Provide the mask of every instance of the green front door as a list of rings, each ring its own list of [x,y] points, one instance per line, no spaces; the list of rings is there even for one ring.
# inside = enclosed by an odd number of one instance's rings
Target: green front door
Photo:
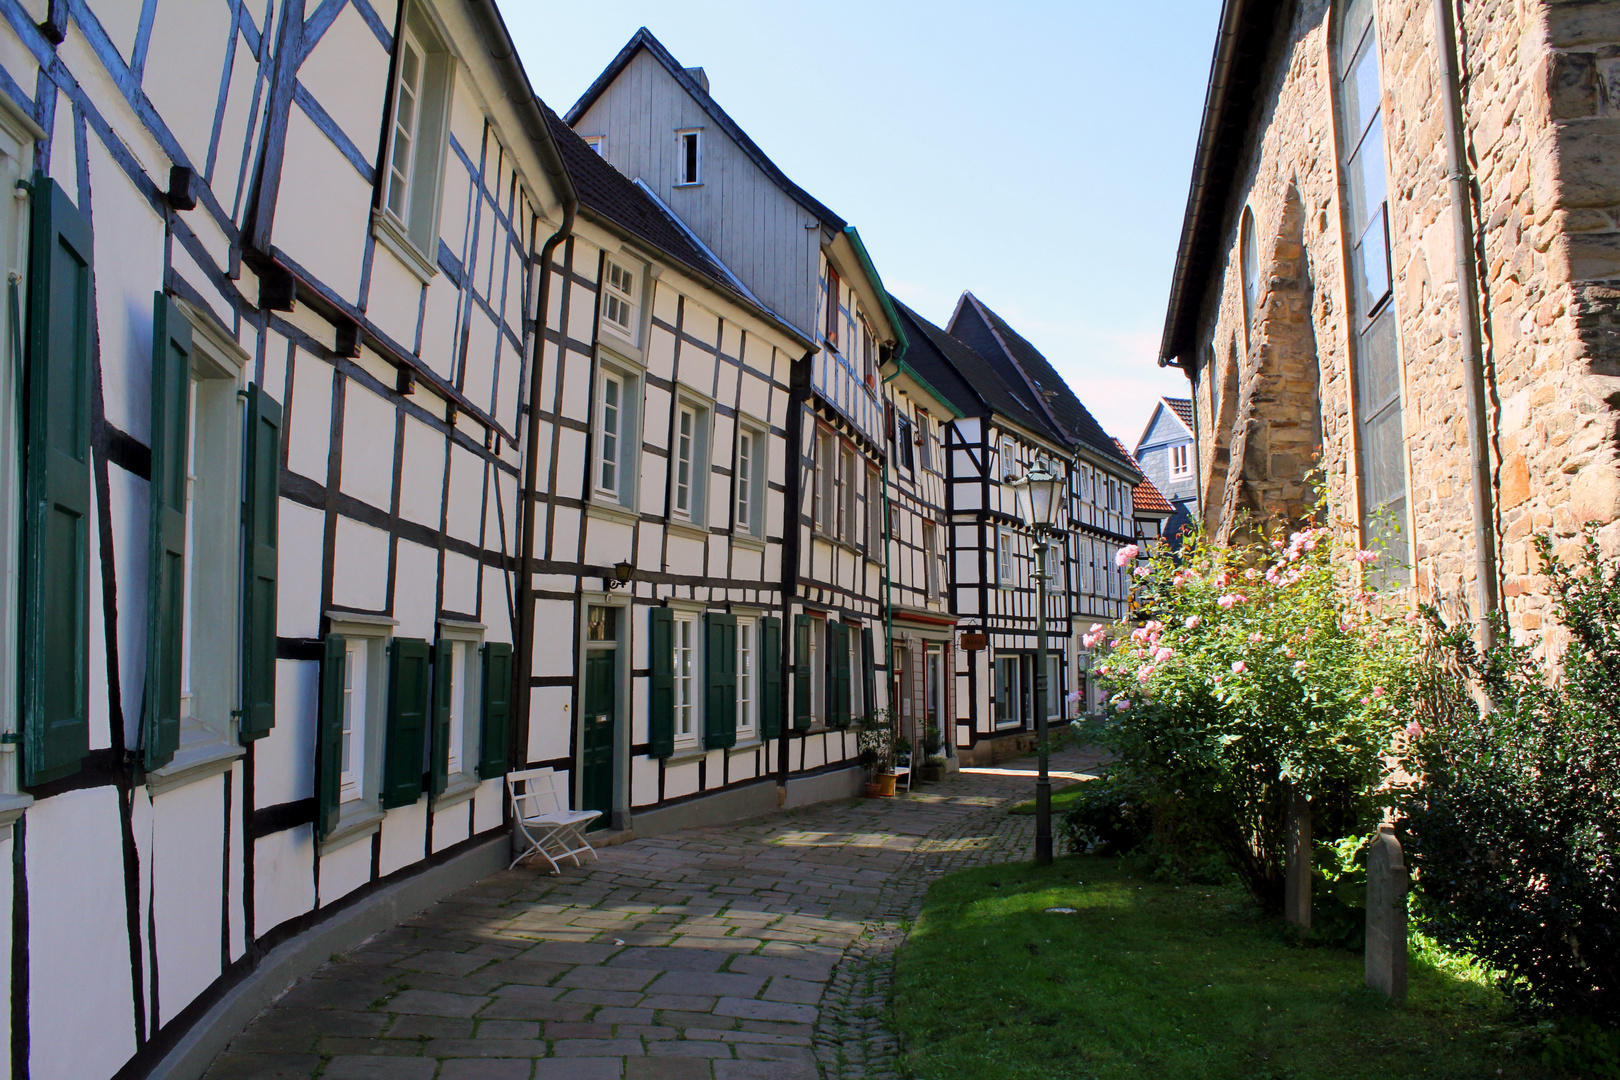
[[[616,649],[587,649],[586,658],[582,750],[582,809],[602,811],[602,816],[593,823],[592,828],[604,828],[611,824],[613,805],[613,778],[615,721]]]

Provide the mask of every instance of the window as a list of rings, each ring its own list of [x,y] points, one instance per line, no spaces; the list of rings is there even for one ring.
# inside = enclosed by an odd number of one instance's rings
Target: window
[[[640,397],[637,389],[640,381],[631,369],[603,364],[599,369],[595,411],[594,456],[592,475],[597,501],[632,509],[636,504],[639,453],[638,409]]]
[[[936,550],[936,526],[930,522],[922,522],[922,543],[925,568],[925,586],[927,599],[937,600],[939,596],[939,561]]]
[[[756,676],[755,659],[757,653],[763,651],[763,644],[756,640],[756,620],[750,616],[738,616],[736,630],[737,653],[735,670],[737,694],[736,725],[738,741],[751,737],[757,729],[758,694],[759,690]]]
[[[1243,319],[1246,354],[1250,348],[1252,324],[1258,313],[1259,291],[1259,257],[1253,211],[1246,207],[1243,212],[1240,228],[1240,245],[1241,275],[1243,294]]]
[[[599,413],[599,469],[598,490],[611,495],[619,493],[620,462],[623,416],[623,379],[615,373],[603,373]]]
[[[913,428],[910,419],[903,414],[897,414],[897,447],[900,458],[900,464],[908,471],[914,471],[914,451]]]
[[[816,437],[813,482],[813,528],[824,535],[832,535],[835,529],[836,503],[833,492],[834,478],[837,466],[836,457],[836,441],[830,432],[819,430]]]
[[[1000,459],[1002,480],[1015,479],[1020,471],[1014,443],[1011,438],[1002,438],[1000,448]]]
[[[701,130],[686,130],[677,132],[679,159],[678,163],[679,175],[678,186],[701,184]]]
[[[839,539],[853,544],[856,530],[856,466],[854,452],[847,446],[842,446],[840,458],[840,516]]]
[[[827,297],[825,325],[825,337],[828,345],[836,351],[839,344],[840,302],[841,283],[838,273],[829,263],[827,267]]]
[[[682,401],[677,407],[672,460],[672,514],[676,519],[692,522],[701,526],[707,523],[704,511],[705,480],[707,471],[707,410]]]
[[[1170,476],[1175,477],[1185,477],[1190,473],[1189,450],[1191,444],[1181,444],[1170,447]]]
[[[851,456],[846,448],[840,446],[837,463],[833,467],[831,482],[831,491],[833,526],[829,531],[835,539],[843,539],[847,534],[847,496],[846,468],[850,463]]]
[[[765,437],[758,430],[744,427],[739,430],[737,446],[737,458],[734,475],[734,489],[736,497],[736,521],[735,530],[739,533],[756,537],[763,535],[764,453]]]
[[[346,641],[345,654],[341,737],[342,741],[340,789],[342,802],[361,799],[364,787],[363,780],[366,759],[364,738],[366,729],[367,707],[368,655],[370,650],[367,642],[363,639]]]
[[[863,320],[861,326],[861,346],[863,378],[869,386],[875,386],[876,352],[875,340],[869,328]]]
[[[1021,721],[1020,671],[1019,656],[1003,656],[997,658],[995,664],[995,722],[997,727],[1017,726]]]
[[[918,408],[916,412],[916,425],[917,429],[916,438],[917,444],[920,449],[920,459],[923,468],[929,470],[933,469],[931,450],[931,430],[929,417],[925,410]]]
[[[388,131],[389,142],[378,237],[422,277],[435,273],[441,179],[454,65],[442,39],[420,4],[410,3],[407,8],[397,47],[393,108]]]
[[[447,686],[435,695],[448,707],[448,729],[445,733],[445,747],[434,769],[443,769],[442,794],[456,795],[475,786],[480,757],[480,734],[482,694],[481,648],[482,633],[474,629],[459,624],[441,626],[435,665],[442,665],[442,670],[435,670],[434,679],[447,679]]]
[[[1093,591],[1093,566],[1098,565],[1097,542],[1081,539],[1082,546],[1080,562],[1081,566],[1082,591],[1089,596]]]
[[[1060,655],[1049,651],[1046,658],[1047,672],[1044,703],[1049,724],[1062,720],[1064,695],[1062,691]]]
[[[866,676],[863,664],[862,649],[863,634],[861,627],[851,624],[845,624],[843,636],[847,643],[847,660],[849,705],[848,718],[857,718],[866,716],[865,688]]]
[[[676,611],[673,617],[675,739],[679,741],[696,741],[697,700],[696,696],[699,683],[696,653],[699,636],[698,614],[691,612]]]
[[[604,150],[605,136],[597,135],[593,136],[586,136],[582,139],[592,151],[599,155],[603,154]]]
[[[604,326],[635,344],[638,336],[639,323],[636,317],[636,271],[610,259],[606,264],[602,294],[602,317]]]
[[[1351,255],[1352,360],[1355,374],[1362,526],[1369,542],[1376,536],[1389,546],[1382,572],[1404,583],[1408,548],[1399,530],[1406,516],[1407,496],[1404,466],[1402,411],[1397,331],[1391,297],[1386,175],[1377,35],[1371,0],[1353,0],[1344,12],[1338,51],[1339,103],[1348,157],[1344,164],[1349,234],[1353,237]]]
[[[823,667],[824,651],[821,647],[821,641],[826,631],[827,619],[811,619],[808,636],[808,653],[810,712],[813,722],[825,719],[825,688],[826,674]]]
[[[996,550],[997,564],[997,586],[1009,589],[1013,584],[1013,565],[1012,532],[1007,528],[998,529]]]
[[[880,477],[876,471],[868,470],[866,476],[866,524],[867,528],[866,547],[869,557],[882,558],[883,542],[882,532],[883,516],[880,489]]]

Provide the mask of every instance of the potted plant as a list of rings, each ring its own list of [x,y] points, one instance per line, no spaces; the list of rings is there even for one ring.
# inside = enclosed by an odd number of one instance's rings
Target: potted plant
[[[867,771],[866,794],[869,798],[893,796],[895,783],[894,764],[895,743],[890,710],[880,709],[857,721],[857,744],[860,762]]]

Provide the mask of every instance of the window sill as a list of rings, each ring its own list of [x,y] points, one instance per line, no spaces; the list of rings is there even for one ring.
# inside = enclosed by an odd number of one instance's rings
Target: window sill
[[[387,249],[399,258],[422,283],[427,284],[438,272],[435,262],[419,249],[415,243],[398,223],[382,209],[375,209],[372,215],[373,234]]]
[[[706,542],[710,539],[710,532],[690,522],[683,521],[669,520],[666,526],[667,531],[672,534]]]
[[[609,496],[597,495],[586,506],[586,516],[633,526],[639,524],[639,514],[626,508],[622,504],[606,501]]]
[[[463,772],[450,777],[444,790],[433,800],[432,805],[435,812],[446,809],[470,800],[480,784],[479,777]]]
[[[146,784],[150,796],[226,772],[235,760],[244,756],[246,750],[242,746],[224,741],[212,730],[196,727],[182,733],[182,742],[173,759],[167,764],[147,774]]]
[[[324,856],[353,842],[378,832],[386,812],[377,805],[362,798],[344,803],[340,809],[338,825],[331,833],[319,842],[319,853]]]
[[[664,759],[666,765],[681,764],[701,760],[707,756],[709,750],[697,744],[683,744],[676,746],[672,754]]]
[[[0,830],[6,830],[5,834],[0,834],[0,840],[9,838],[9,831],[12,826],[34,802],[34,798],[30,795],[18,793],[0,794]]]
[[[677,183],[673,185],[676,188],[695,188],[704,186],[704,182],[700,181],[694,181],[692,182],[687,182]]]
[[[733,533],[732,538],[734,544],[745,549],[761,552],[765,552],[766,546],[765,541],[752,535]]]

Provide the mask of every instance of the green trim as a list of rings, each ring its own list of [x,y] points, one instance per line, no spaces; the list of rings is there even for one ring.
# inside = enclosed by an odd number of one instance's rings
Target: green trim
[[[908,376],[933,398],[945,406],[955,418],[962,418],[965,414],[956,407],[949,399],[939,392],[922,376],[900,358],[893,361],[898,369],[897,373],[902,373]],[[891,380],[885,379],[885,383]]]
[[[898,315],[861,239],[854,225],[845,226],[844,235],[849,239],[863,270],[877,290],[880,304],[895,334],[896,344],[894,356],[897,360],[904,355],[910,344]]]

